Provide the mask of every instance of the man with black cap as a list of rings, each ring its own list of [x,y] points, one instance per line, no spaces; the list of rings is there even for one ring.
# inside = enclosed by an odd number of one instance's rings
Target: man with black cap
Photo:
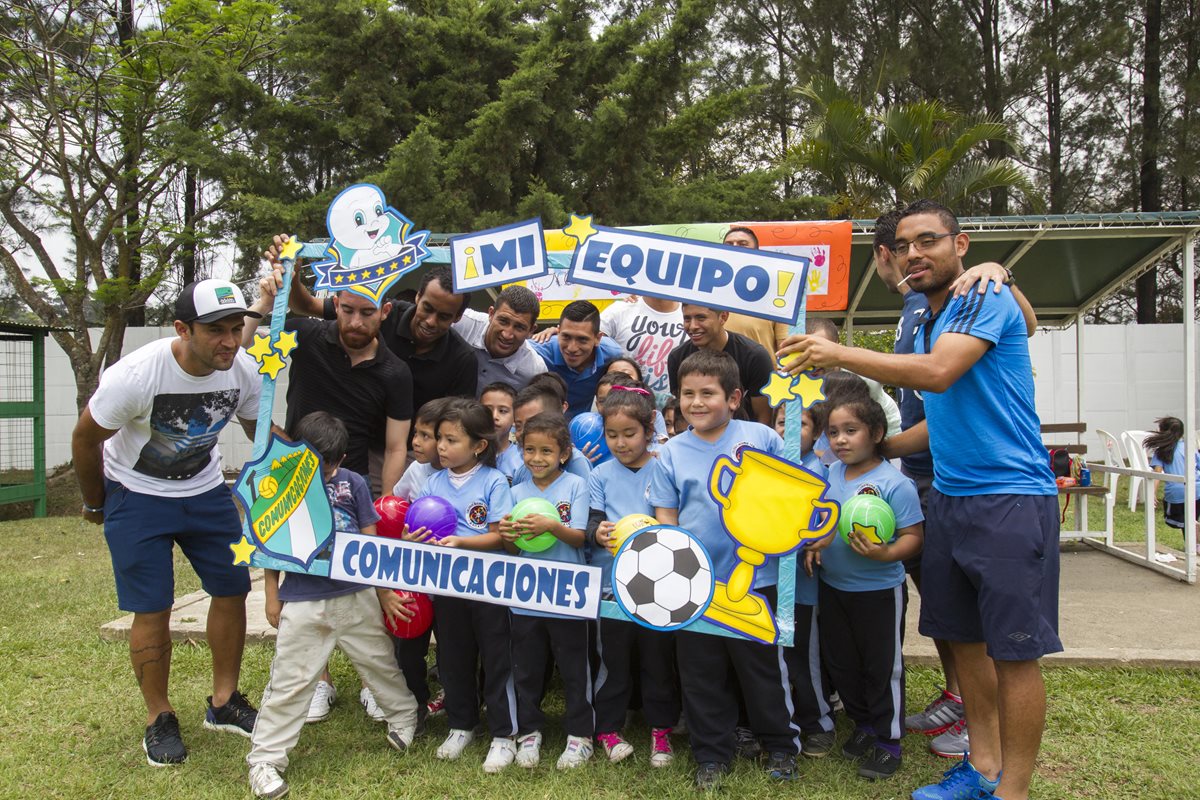
[[[147,726],[142,745],[151,766],[167,766],[184,762],[188,756],[167,691],[172,644],[169,625],[173,596],[173,546],[179,544],[211,598],[207,620],[207,641],[213,657],[213,687],[203,727],[250,737],[257,713],[237,688],[246,630],[245,599],[251,585],[247,566],[234,566],[230,545],[240,537],[241,521],[223,477],[217,438],[234,415],[252,439],[262,386],[253,360],[239,348],[245,316],[260,316],[249,311],[241,291],[233,283],[212,279],[186,285],[177,300],[174,327],[178,336],[144,345],[108,368],[78,422],[71,440],[74,464],[82,495],[84,520],[103,525],[113,564],[119,607],[134,614],[130,635],[130,659],[147,708]]]

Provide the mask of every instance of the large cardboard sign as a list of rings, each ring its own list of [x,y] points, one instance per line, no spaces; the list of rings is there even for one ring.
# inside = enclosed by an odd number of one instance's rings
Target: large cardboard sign
[[[546,242],[540,218],[525,221],[466,235],[452,237],[449,242],[454,292],[465,292],[501,284],[534,279],[546,275],[550,269],[546,253]]]
[[[765,251],[695,241],[649,233],[594,226],[595,233],[582,238],[574,254],[568,274],[570,282],[634,294],[667,298],[760,317],[790,324],[796,320],[801,311],[810,259]]]
[[[848,307],[852,225],[850,221],[792,222],[757,222],[735,223],[737,227],[746,227],[754,232],[762,249],[810,259],[811,264],[807,279],[806,292],[807,311],[833,311],[844,310]]]
[[[601,570],[597,567],[422,544],[374,536],[339,534],[335,537],[329,577],[358,583],[446,596],[456,596],[512,607],[595,620],[599,611]]]

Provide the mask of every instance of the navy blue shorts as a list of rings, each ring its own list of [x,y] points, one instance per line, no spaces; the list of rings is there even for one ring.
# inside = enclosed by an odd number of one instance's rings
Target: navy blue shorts
[[[1164,518],[1167,525],[1172,528],[1179,529],[1183,529],[1185,525],[1185,508],[1184,503],[1168,503],[1164,502]],[[1195,501],[1196,517],[1200,521],[1200,497]]]
[[[199,495],[181,498],[163,497],[130,491],[121,484],[106,479],[104,531],[111,555],[120,609],[129,612],[152,613],[171,609],[174,599],[173,544],[178,544],[199,577],[205,591],[213,597],[239,596],[250,592],[249,567],[234,565],[230,545],[240,538],[242,525],[228,487],[223,484]]]
[[[1059,544],[1059,511],[1056,496],[1016,495],[945,496],[934,488],[929,495],[922,560],[922,601],[919,630],[926,637],[958,642],[986,642],[989,656],[1000,661],[1029,661],[1063,649],[1058,632]]]

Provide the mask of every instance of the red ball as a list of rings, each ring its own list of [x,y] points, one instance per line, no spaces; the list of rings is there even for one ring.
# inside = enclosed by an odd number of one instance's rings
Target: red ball
[[[373,505],[381,518],[377,524],[376,529],[378,536],[401,539],[410,502],[395,496],[388,495],[379,498]]]
[[[394,626],[384,614],[384,625],[397,637],[403,639],[414,639],[424,634],[431,627],[433,620],[433,604],[431,599],[427,594],[409,592],[402,590],[393,590],[400,596],[413,598],[413,602],[408,604],[407,608],[415,613],[409,621],[398,621]]]

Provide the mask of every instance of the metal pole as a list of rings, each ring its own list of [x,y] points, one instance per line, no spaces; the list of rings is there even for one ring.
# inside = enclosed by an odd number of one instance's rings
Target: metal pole
[[[1076,424],[1084,422],[1085,370],[1084,362],[1085,336],[1085,326],[1083,312],[1075,317],[1076,347]],[[1079,521],[1075,529],[1085,532],[1088,530],[1088,498],[1087,494],[1081,494],[1075,510]],[[1076,431],[1076,444],[1083,444],[1083,432]],[[1088,460],[1085,453],[1081,455],[1084,463]]]
[[[33,399],[34,406],[33,427],[34,446],[33,459],[34,482],[38,493],[34,501],[34,516],[39,519],[47,516],[47,481],[45,459],[46,438],[45,433],[46,420],[45,411],[45,333],[36,332],[32,335]]]
[[[1196,477],[1193,462],[1196,443],[1194,431],[1196,423],[1196,320],[1194,295],[1195,283],[1194,242],[1195,230],[1187,232],[1183,238],[1183,265],[1184,269],[1183,304],[1185,378],[1184,442],[1186,446],[1185,474],[1186,480],[1185,488],[1184,543],[1188,583],[1196,583],[1196,520],[1194,499],[1196,495]]]

